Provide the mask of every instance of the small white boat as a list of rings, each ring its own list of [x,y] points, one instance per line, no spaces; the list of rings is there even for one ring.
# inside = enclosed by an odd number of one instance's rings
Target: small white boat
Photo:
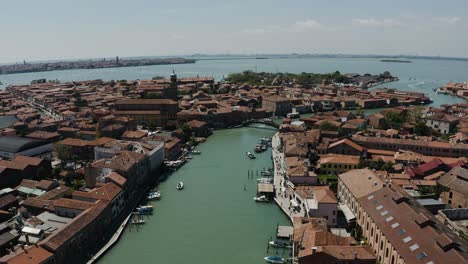
[[[264,195],[256,197],[252,198],[257,202],[269,202],[269,199]]]
[[[250,152],[246,152],[246,155],[251,159],[255,159],[256,158],[255,155]]]
[[[292,248],[292,246],[290,242],[289,241],[273,240],[274,241],[269,241],[269,244],[274,247],[283,248]]]
[[[153,200],[160,199],[161,195],[162,194],[158,191],[154,191],[156,192],[150,192],[147,197],[148,200]]]
[[[184,158],[188,159],[192,159],[193,157],[189,155],[188,155]]]
[[[276,264],[280,264],[285,263],[285,259],[278,256],[268,256],[263,259],[267,262]]]
[[[141,224],[144,224],[145,222],[145,220],[141,219],[134,219],[129,223],[139,225]]]
[[[190,152],[194,155],[200,155],[201,153],[201,151],[193,150]]]
[[[185,187],[184,186],[183,182],[179,182],[177,185],[177,190],[181,190]]]

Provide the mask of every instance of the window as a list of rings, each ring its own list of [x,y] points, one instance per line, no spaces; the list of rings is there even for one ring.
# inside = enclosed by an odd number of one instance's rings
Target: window
[[[405,229],[401,229],[396,233],[400,236],[406,233],[406,230]]]
[[[449,198],[453,198],[453,194],[451,190],[449,193]]]
[[[421,260],[425,258],[426,256],[427,258],[427,254],[424,252],[419,253],[416,257],[418,260]]]

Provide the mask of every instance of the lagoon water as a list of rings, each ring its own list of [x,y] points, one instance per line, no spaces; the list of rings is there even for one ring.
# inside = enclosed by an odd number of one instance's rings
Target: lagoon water
[[[388,84],[384,86],[406,90],[425,92],[434,100],[434,107],[443,104],[460,103],[465,101],[456,97],[436,94],[432,89],[442,86],[445,82],[454,81],[462,82],[468,80],[468,61],[433,60],[423,59],[411,59],[412,63],[381,62],[378,58],[284,58],[256,59],[252,57],[243,58],[203,57],[193,64],[167,65],[97,69],[89,69],[17,74],[0,75],[0,80],[5,86],[9,84],[28,84],[31,80],[43,78],[64,81],[99,79],[108,80],[118,80],[123,79],[130,80],[151,78],[155,76],[167,76],[174,70],[180,77],[201,76],[213,76],[219,80],[230,73],[248,70],[271,72],[291,72],[296,73],[305,72],[324,73],[338,71],[345,73],[368,73],[375,74],[387,71],[400,78],[400,81]]]

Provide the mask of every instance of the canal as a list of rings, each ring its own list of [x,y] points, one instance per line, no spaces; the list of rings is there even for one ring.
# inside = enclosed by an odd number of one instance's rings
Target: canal
[[[253,202],[256,191],[256,176],[248,180],[248,170],[253,170],[255,175],[265,168],[272,167],[271,149],[258,155],[256,160],[249,160],[244,153],[252,150],[261,137],[271,137],[276,132],[270,129],[244,128],[216,131],[206,142],[197,147],[202,153],[191,160],[158,186],[162,194],[162,200],[149,203],[155,207],[155,214],[146,218],[146,223],[137,230],[134,226],[126,229],[120,240],[98,263],[102,264],[137,263],[168,263],[175,264],[198,263],[213,263],[234,264],[264,263],[263,257],[267,255],[267,241],[275,235],[277,225],[290,225],[289,220],[274,202],[266,204]],[[178,181],[184,181],[185,189],[181,191],[175,190]],[[269,253],[281,255],[284,251],[270,248]]]

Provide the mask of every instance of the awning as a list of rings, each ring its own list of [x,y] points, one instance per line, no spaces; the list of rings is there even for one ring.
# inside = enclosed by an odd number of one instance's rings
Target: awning
[[[344,204],[340,204],[339,207],[343,213],[348,223],[349,222],[354,221],[356,220],[356,216],[354,214],[348,206]]]

